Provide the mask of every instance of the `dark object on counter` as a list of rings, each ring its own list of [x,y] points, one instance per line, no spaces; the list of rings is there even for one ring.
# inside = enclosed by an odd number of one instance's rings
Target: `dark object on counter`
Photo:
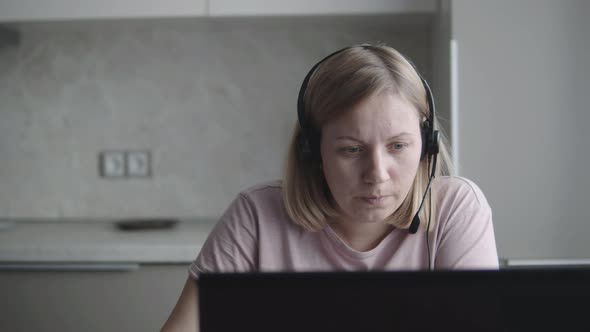
[[[2,24],[0,27],[0,51],[4,48],[13,48],[17,47],[20,43],[21,37],[19,32],[12,27]]]
[[[178,223],[178,219],[132,219],[128,220],[124,220],[115,222],[116,227],[121,230],[127,231],[144,230],[156,230],[169,229],[173,227]]]

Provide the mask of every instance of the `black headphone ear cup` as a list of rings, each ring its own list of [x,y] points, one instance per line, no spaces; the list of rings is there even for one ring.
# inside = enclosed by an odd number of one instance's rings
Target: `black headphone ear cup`
[[[311,150],[309,141],[306,136],[303,132],[300,132],[299,135],[298,139],[299,151],[301,155],[304,159],[309,159],[309,158],[311,154]]]
[[[422,143],[422,150],[420,160],[424,160],[427,156],[435,155],[439,153],[439,131],[434,129],[430,121],[426,120],[423,124],[421,129]]]

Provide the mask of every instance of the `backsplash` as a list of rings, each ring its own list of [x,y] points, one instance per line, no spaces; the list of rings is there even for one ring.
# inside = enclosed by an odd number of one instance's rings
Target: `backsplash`
[[[364,42],[384,42],[406,53],[429,75],[430,33],[427,28],[404,30],[389,19],[363,18],[339,18],[177,19],[114,21],[87,21],[20,24],[21,42],[17,47],[0,49],[0,218],[103,218],[175,216],[180,217],[218,217],[239,191],[258,182],[280,178],[286,149],[296,118],[296,97],[302,79],[313,64],[331,51],[347,45]],[[98,152],[106,150],[135,150],[150,150],[153,176],[146,179],[103,179],[98,173]]]

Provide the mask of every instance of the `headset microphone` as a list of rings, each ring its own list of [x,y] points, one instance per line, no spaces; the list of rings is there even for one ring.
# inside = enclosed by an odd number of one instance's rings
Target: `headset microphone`
[[[431,186],[432,181],[435,176],[438,152],[439,152],[439,131],[434,129],[434,122],[436,111],[432,92],[426,80],[421,77],[415,66],[414,68],[420,77],[425,88],[430,111],[430,118],[424,122],[422,130],[422,140],[423,148],[421,158],[421,160],[425,158],[432,157],[432,165],[431,172],[428,183],[419,207],[411,222],[409,229],[409,234],[414,234],[417,232],[420,222],[419,215]]]
[[[427,195],[429,192],[432,181],[436,169],[437,157],[438,154],[434,154],[433,158],[433,162],[432,169],[428,184],[422,199],[419,207],[416,213],[413,218],[409,228],[409,233],[414,235],[417,231],[420,223],[419,213],[420,214],[423,205]],[[435,134],[435,138],[438,142],[438,132],[436,132]]]

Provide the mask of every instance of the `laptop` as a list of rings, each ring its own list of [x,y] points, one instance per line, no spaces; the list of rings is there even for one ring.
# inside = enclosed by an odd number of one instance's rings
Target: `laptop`
[[[198,282],[201,332],[248,331],[266,332],[289,331],[444,331],[468,330],[473,331],[534,331],[543,330],[566,331],[590,331],[590,268],[554,268],[548,269],[539,268],[491,271],[450,271],[354,272],[222,273],[202,274]]]

